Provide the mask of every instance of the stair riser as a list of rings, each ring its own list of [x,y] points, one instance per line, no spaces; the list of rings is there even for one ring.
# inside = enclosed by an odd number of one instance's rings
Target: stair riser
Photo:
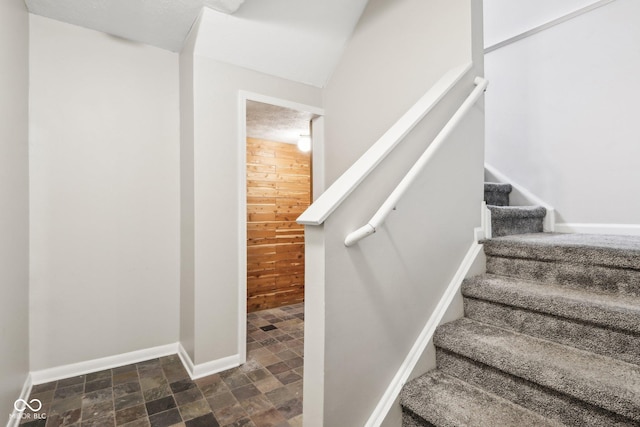
[[[638,384],[640,384],[640,366],[610,359],[605,368],[603,356],[570,348],[550,341],[538,339],[469,319],[465,318],[438,327],[433,337],[433,342],[436,347],[453,352],[482,364],[490,366],[508,374],[553,390],[634,420],[640,422],[640,404]],[[595,377],[591,375],[591,371],[595,372]],[[578,375],[575,370],[583,372]]]
[[[464,298],[464,309],[466,317],[488,324],[556,342],[618,359],[623,361],[640,365],[640,336],[628,332],[616,331],[581,322],[510,306],[471,298]]]
[[[550,262],[527,259],[501,257],[489,255],[486,262],[487,273],[536,281],[544,283],[563,285],[574,288],[606,293],[614,295],[640,297],[640,271],[605,267],[601,266],[582,264],[574,264],[559,262]]]
[[[529,218],[507,219],[496,219],[492,218],[491,225],[492,223],[492,237],[499,237],[511,235],[543,232],[543,218]]]
[[[404,409],[403,408],[402,415],[402,427],[437,427],[427,421],[426,421]]]
[[[482,388],[542,415],[570,426],[598,426],[607,427],[638,426],[637,422],[631,420],[598,407],[515,376],[506,373],[494,368],[440,348],[436,348],[436,355],[437,367],[445,373]]]
[[[502,206],[509,206],[509,193],[498,191],[485,191],[484,195],[484,199],[487,205]]]

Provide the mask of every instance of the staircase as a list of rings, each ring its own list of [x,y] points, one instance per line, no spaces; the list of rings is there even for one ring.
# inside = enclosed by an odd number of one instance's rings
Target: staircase
[[[431,426],[640,426],[640,237],[542,233],[542,226],[538,208],[508,209],[509,184],[487,184],[486,200],[491,206],[494,238],[483,242],[487,261],[487,274],[464,280],[462,287],[465,318],[439,326],[433,339],[436,350],[437,369],[407,383],[400,395],[404,427]],[[532,226],[536,232],[528,233]]]
[[[485,200],[487,207],[491,212],[492,236],[495,237],[517,234],[542,232],[544,218],[546,214],[546,208],[539,206],[510,206],[509,197],[513,187],[509,184],[499,183],[492,183],[486,182],[484,186]]]

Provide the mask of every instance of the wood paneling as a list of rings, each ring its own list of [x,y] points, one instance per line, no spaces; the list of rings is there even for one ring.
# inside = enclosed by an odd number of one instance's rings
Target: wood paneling
[[[311,193],[310,153],[301,153],[295,145],[247,138],[247,311],[251,312],[300,302],[304,300],[304,227],[297,224],[294,220],[310,205]]]

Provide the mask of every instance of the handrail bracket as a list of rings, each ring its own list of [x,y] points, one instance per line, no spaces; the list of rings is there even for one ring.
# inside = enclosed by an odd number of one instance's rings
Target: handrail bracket
[[[488,81],[480,76],[474,79],[475,88],[437,135],[427,148],[370,220],[367,224],[346,236],[345,243],[346,246],[351,246],[366,237],[376,232],[376,228],[383,224],[387,217],[395,208],[399,200],[412,184],[434,156],[436,152],[439,148],[462,120],[466,114],[484,93],[488,85]]]

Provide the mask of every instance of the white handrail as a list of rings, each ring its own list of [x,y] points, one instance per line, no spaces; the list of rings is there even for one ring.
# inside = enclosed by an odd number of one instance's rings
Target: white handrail
[[[386,132],[298,218],[297,223],[305,225],[321,225],[326,219],[355,189],[369,174],[398,144],[449,92],[466,75],[473,65],[469,63],[454,68],[446,73]]]
[[[351,246],[366,237],[374,233],[383,224],[387,217],[395,207],[397,203],[425,167],[438,149],[457,126],[471,108],[477,101],[486,89],[488,81],[481,77],[476,77],[474,80],[476,87],[462,104],[456,112],[438,134],[413,166],[369,221],[363,226],[346,236],[344,244],[347,246]]]
[[[484,49],[484,54],[487,54],[541,32],[560,24],[580,16],[584,14],[613,2],[615,0],[601,0],[584,7],[540,25],[502,41],[494,44]]]

